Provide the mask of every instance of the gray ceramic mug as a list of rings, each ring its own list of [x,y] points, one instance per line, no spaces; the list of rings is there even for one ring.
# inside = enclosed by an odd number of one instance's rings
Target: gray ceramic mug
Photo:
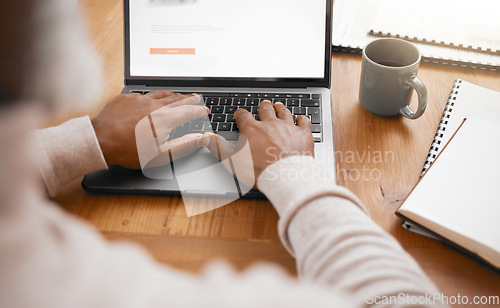
[[[427,103],[427,91],[425,85],[416,75],[421,58],[420,54],[416,46],[409,42],[400,39],[388,38],[383,38],[368,43],[363,49],[362,69],[359,98],[362,106],[371,113],[379,116],[388,117],[394,117],[400,114],[410,119],[417,119],[424,113]],[[418,106],[417,111],[413,111],[409,105],[413,89],[415,89],[418,95]]]

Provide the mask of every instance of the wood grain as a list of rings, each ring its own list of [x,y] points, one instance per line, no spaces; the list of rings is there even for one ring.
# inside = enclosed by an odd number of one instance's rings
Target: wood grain
[[[421,118],[413,121],[402,118],[382,118],[371,115],[358,104],[358,93],[361,64],[359,55],[333,54],[332,97],[335,145],[339,183],[356,193],[367,206],[373,219],[384,229],[392,234],[419,263],[426,272],[446,295],[479,296],[500,295],[500,274],[435,241],[404,230],[394,212],[416,183],[454,80],[460,78],[500,92],[500,74],[489,72],[423,64],[418,74],[427,86],[429,97],[427,110]],[[180,198],[151,196],[95,196],[84,193],[79,179],[67,186],[57,200],[65,209],[96,227],[106,237],[113,240],[130,240],[144,246],[161,262],[190,271],[198,271],[210,260],[220,258],[228,259],[236,268],[241,269],[259,261],[274,262],[295,275],[294,259],[281,246],[276,229],[278,216],[270,203],[262,201],[237,201],[211,212],[188,218]],[[50,124],[56,124],[77,115],[85,114],[96,115],[105,103],[120,92],[123,86],[123,60],[122,5],[120,0],[80,0],[88,21],[89,36],[102,59],[105,85],[102,97],[91,110],[83,110],[54,120]]]

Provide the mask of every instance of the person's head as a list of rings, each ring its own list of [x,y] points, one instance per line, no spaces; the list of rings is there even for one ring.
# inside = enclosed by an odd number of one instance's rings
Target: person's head
[[[96,98],[100,88],[100,66],[95,53],[89,45],[76,0],[17,0],[4,2],[0,13],[0,112],[10,105],[24,103],[39,104],[51,112],[62,112],[80,107]]]

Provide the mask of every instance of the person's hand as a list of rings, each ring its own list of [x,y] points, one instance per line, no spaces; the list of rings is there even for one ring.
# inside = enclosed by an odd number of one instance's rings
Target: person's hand
[[[132,168],[140,168],[136,143],[135,130],[137,124],[141,119],[155,111],[154,120],[157,137],[164,148],[180,147],[185,149],[186,155],[202,146],[202,134],[189,134],[177,139],[164,143],[168,139],[170,131],[177,126],[192,120],[208,115],[209,111],[205,106],[197,105],[200,100],[199,95],[180,95],[166,90],[156,90],[145,95],[135,94],[126,94],[120,95],[106,105],[100,114],[92,121],[101,149],[108,164],[117,164]]]
[[[290,111],[281,103],[272,104],[270,101],[263,101],[259,106],[259,115],[260,121],[255,120],[252,114],[244,109],[237,109],[234,115],[239,130],[242,135],[236,144],[236,148],[232,148],[228,142],[220,136],[213,134],[205,134],[203,142],[206,147],[217,157],[222,160],[233,155],[241,149],[248,140],[252,157],[255,181],[266,167],[283,158],[294,155],[307,155],[314,156],[314,142],[311,130],[311,122],[307,117],[303,116],[297,117],[297,125],[294,124],[293,117]],[[232,162],[236,164],[246,165],[246,162]]]

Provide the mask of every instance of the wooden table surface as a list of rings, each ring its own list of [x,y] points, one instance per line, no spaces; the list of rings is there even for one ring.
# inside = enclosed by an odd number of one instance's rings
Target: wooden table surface
[[[421,118],[413,121],[403,118],[389,119],[373,116],[363,109],[358,102],[358,92],[361,63],[359,55],[333,54],[332,97],[335,145],[339,183],[357,194],[368,208],[373,219],[400,242],[446,295],[488,296],[500,294],[500,274],[447,247],[436,241],[404,230],[394,212],[416,183],[454,80],[459,78],[500,92],[500,73],[489,72],[423,64],[417,73],[427,86],[429,97],[427,110]],[[79,179],[66,187],[56,201],[68,211],[93,225],[109,239],[131,240],[138,243],[150,251],[157,260],[178,268],[196,272],[212,259],[228,259],[236,268],[242,268],[259,261],[267,261],[280,265],[292,274],[296,273],[294,261],[281,245],[277,233],[278,215],[268,201],[237,201],[211,212],[188,218],[181,199],[170,197],[146,196],[94,196],[83,192]],[[102,59],[105,87],[101,98],[92,110],[85,110],[56,119],[51,125],[78,115],[89,114],[94,117],[109,99],[120,93],[123,86],[123,21],[121,0],[81,0],[88,21],[89,35]],[[381,163],[378,158],[381,154],[385,161]]]

